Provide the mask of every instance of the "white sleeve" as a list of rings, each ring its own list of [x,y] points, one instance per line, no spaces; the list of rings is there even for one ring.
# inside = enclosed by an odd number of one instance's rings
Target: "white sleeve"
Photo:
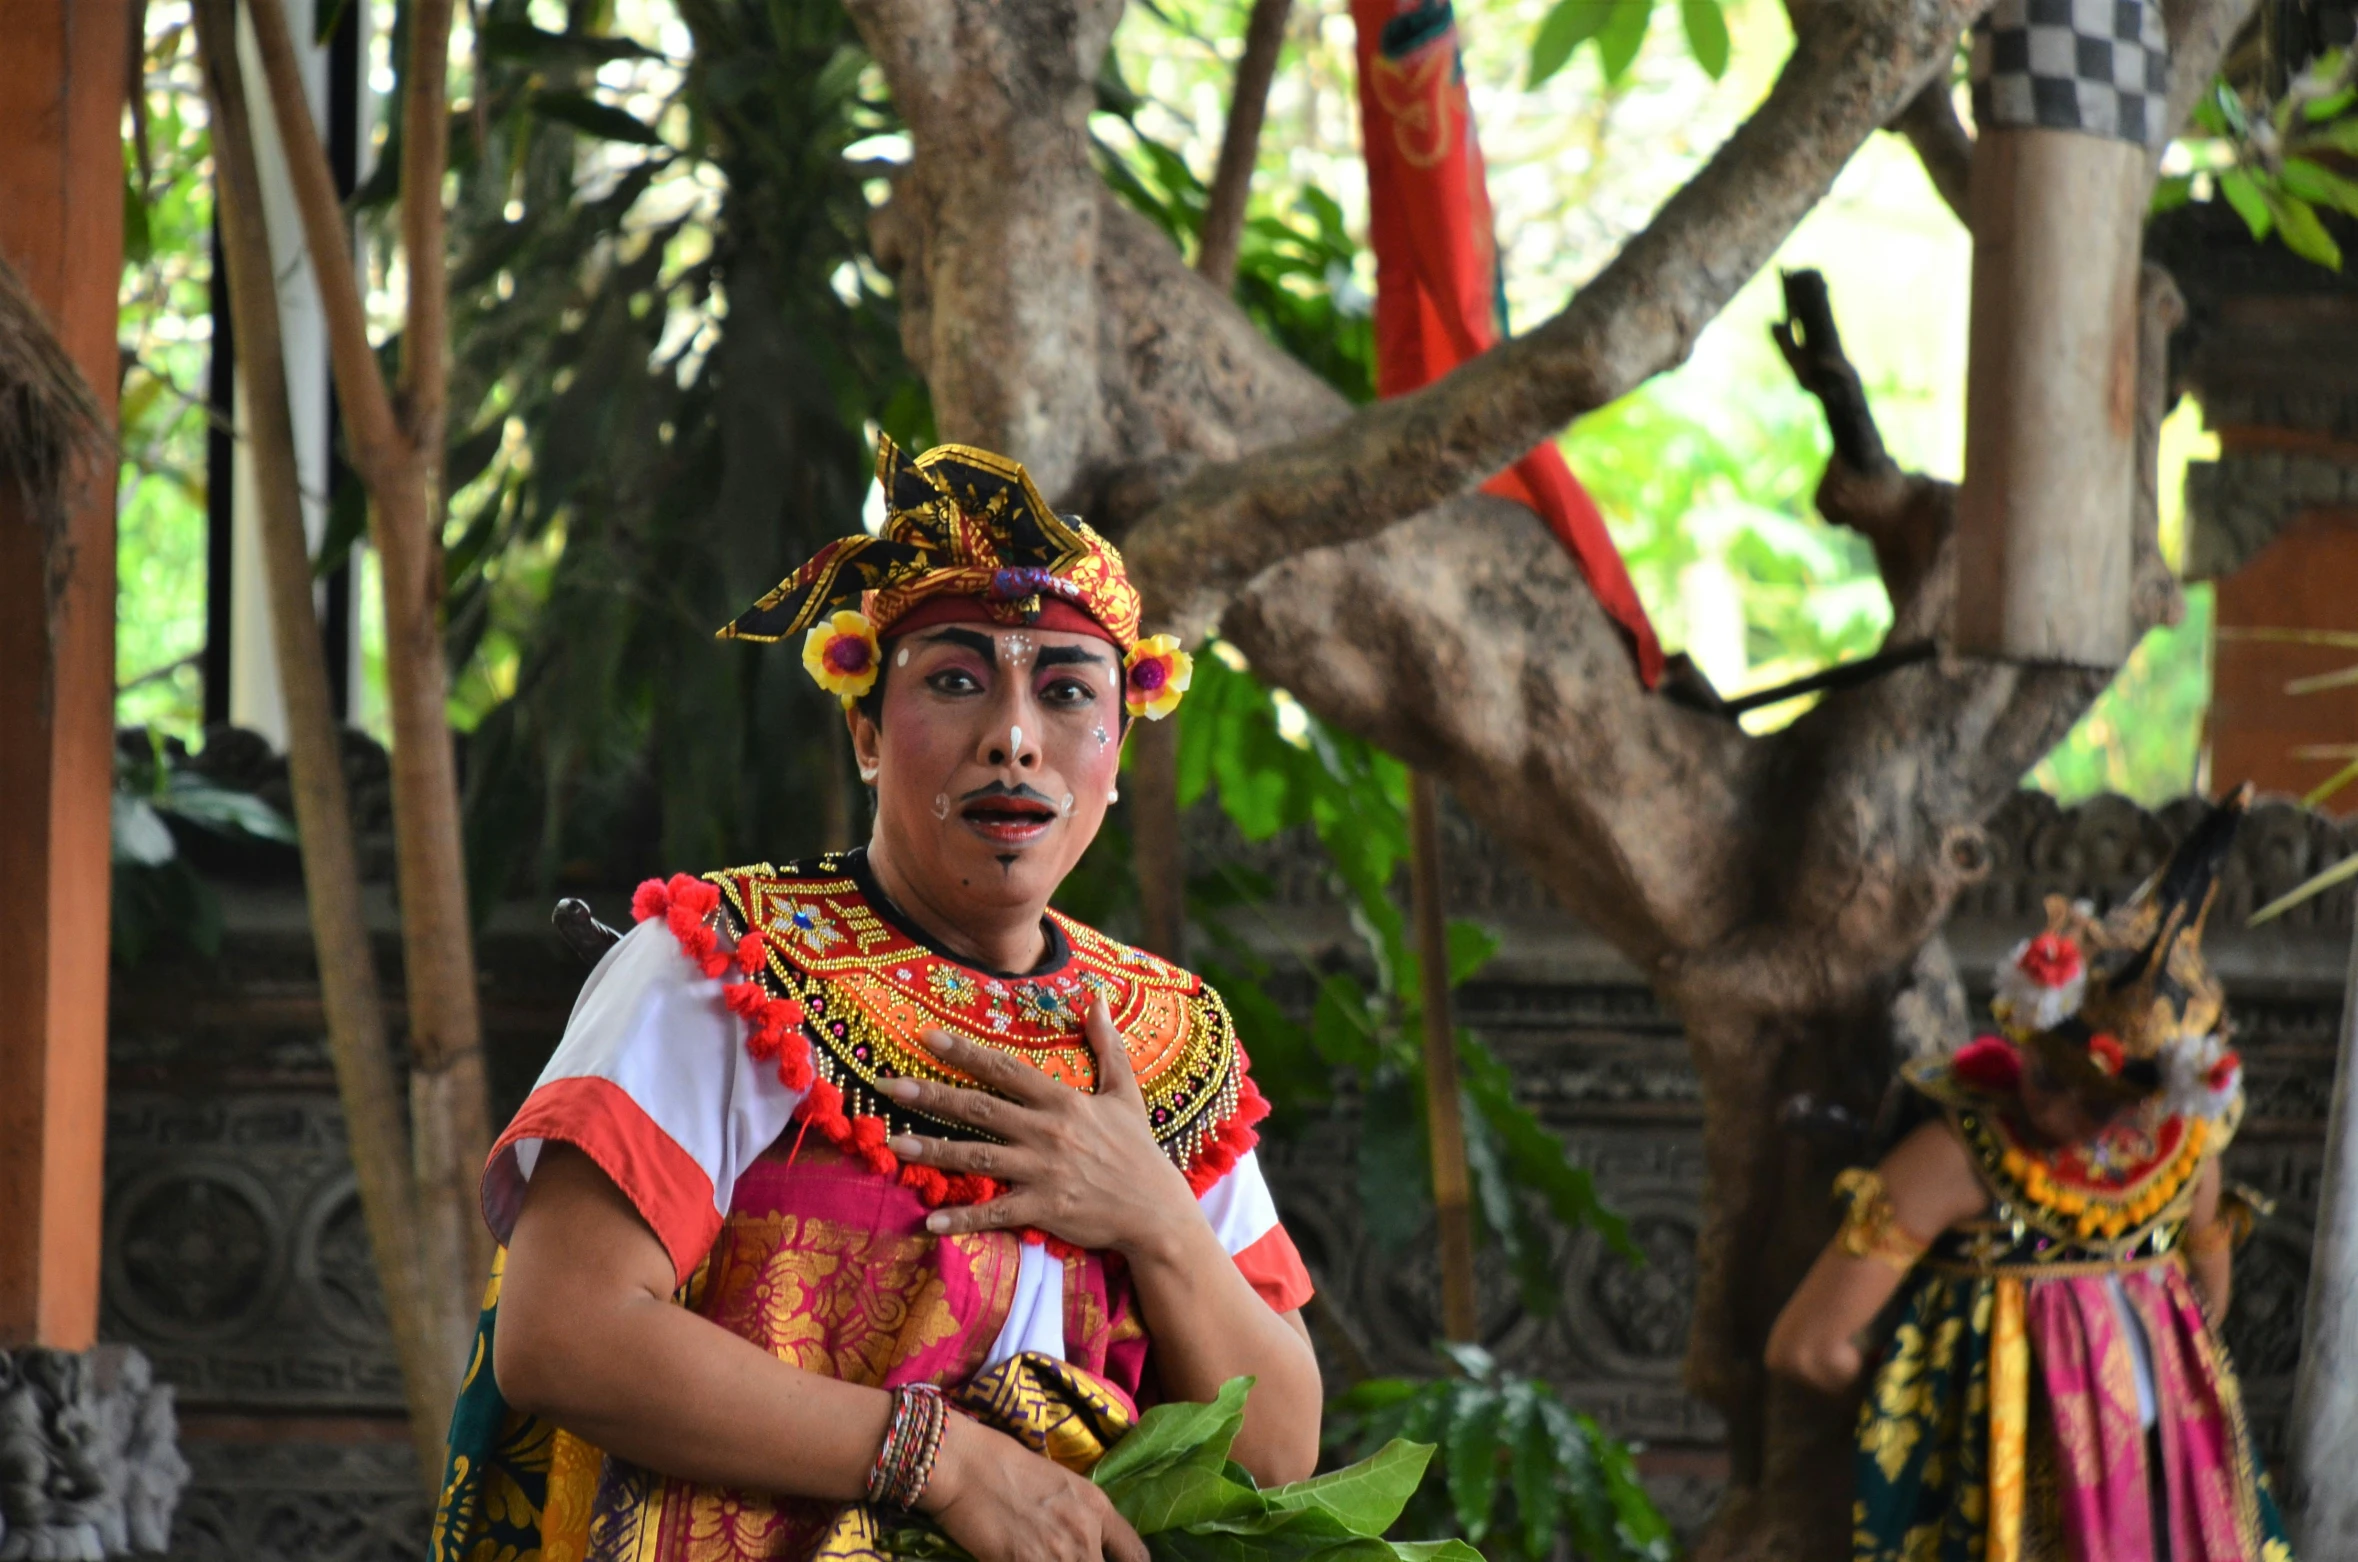
[[[781,1084],[774,1064],[756,1061],[745,1047],[746,1024],[723,1004],[721,979],[704,977],[661,918],[640,923],[604,956],[583,987],[557,1050],[522,1108],[495,1146],[481,1189],[485,1216],[498,1240],[507,1241],[543,1145],[555,1140],[579,1147],[613,1180],[663,1242],[683,1281],[710,1248],[741,1172],[781,1134],[804,1093]]]

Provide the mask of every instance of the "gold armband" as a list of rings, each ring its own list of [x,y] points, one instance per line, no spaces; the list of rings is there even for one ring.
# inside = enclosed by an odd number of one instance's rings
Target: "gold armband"
[[[2206,1256],[2231,1250],[2237,1243],[2235,1224],[2231,1220],[2221,1219],[2207,1226],[2190,1230],[2183,1241],[2183,1250],[2191,1256]]]
[[[1837,1175],[1834,1191],[1849,1202],[1837,1239],[1842,1250],[1851,1257],[1883,1262],[1903,1272],[1912,1269],[1931,1244],[1916,1239],[1901,1226],[1880,1174],[1873,1169],[1854,1168]]]

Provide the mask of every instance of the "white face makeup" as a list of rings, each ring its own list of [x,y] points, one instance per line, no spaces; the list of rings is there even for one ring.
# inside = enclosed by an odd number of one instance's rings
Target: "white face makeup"
[[[1122,694],[1120,654],[1102,637],[1068,631],[953,623],[921,629],[893,643],[880,720],[855,710],[852,720],[861,763],[878,767],[877,843],[894,861],[908,891],[944,909],[962,901],[1002,905],[1044,902],[1100,828],[1104,798],[1118,776],[1117,716]]]

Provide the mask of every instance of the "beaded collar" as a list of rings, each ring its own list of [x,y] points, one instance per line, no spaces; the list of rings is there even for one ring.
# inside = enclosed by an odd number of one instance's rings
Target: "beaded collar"
[[[1097,1070],[1082,1022],[1092,996],[1104,997],[1143,1091],[1154,1138],[1202,1192],[1255,1141],[1250,1125],[1267,1111],[1245,1072],[1245,1058],[1225,1004],[1201,978],[1051,910],[1047,915],[1048,956],[1036,970],[1019,975],[977,969],[937,946],[903,917],[875,885],[861,851],[780,867],[758,864],[707,875],[720,892],[731,937],[758,930],[762,963],[753,974],[772,997],[799,1008],[815,1074],[840,1091],[846,1116],[879,1118],[890,1132],[969,1140],[988,1137],[969,1126],[931,1117],[883,1094],[881,1083],[904,1076],[972,1087],[975,1083],[918,1043],[922,1030],[938,1027],[968,1041],[1013,1054],[1076,1089],[1093,1089]]]
[[[1957,1077],[1944,1058],[1912,1062],[1904,1071],[1910,1085],[1945,1108],[1993,1196],[1995,1222],[2013,1231],[2017,1259],[2069,1261],[2117,1260],[2164,1250],[2190,1210],[2194,1181],[2206,1158],[2224,1149],[2240,1112],[2216,1122],[2196,1116],[2170,1115],[2153,1122],[2119,1122],[2089,1141],[2063,1146],[2045,1146],[2030,1134],[2010,1096],[1977,1087]]]

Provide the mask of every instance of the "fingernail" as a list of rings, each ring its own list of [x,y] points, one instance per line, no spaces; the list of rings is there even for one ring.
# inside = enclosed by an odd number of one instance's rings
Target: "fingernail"
[[[950,1217],[943,1213],[937,1212],[927,1216],[926,1225],[928,1231],[937,1234],[947,1232],[950,1228]]]
[[[888,1139],[887,1146],[896,1155],[905,1160],[912,1160],[920,1158],[922,1150],[921,1141],[912,1136],[896,1135]]]
[[[946,1032],[929,1029],[920,1033],[919,1040],[920,1044],[937,1053],[946,1051],[954,1040]]]
[[[916,1100],[920,1093],[920,1086],[915,1080],[896,1078],[884,1082],[883,1087],[888,1095],[899,1101],[910,1102]]]

